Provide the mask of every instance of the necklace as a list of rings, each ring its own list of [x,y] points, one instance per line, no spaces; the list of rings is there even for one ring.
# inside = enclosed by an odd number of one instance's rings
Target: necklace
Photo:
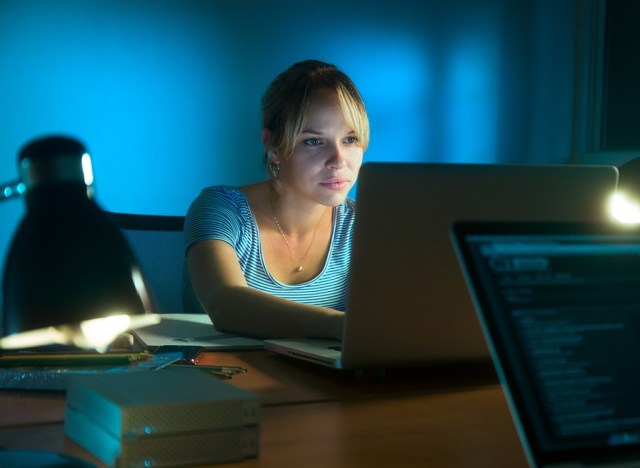
[[[306,251],[299,261],[291,248],[287,238],[282,228],[278,219],[274,213],[273,218],[275,222],[277,228],[281,236],[284,241],[287,248],[294,267],[294,272],[302,272],[303,270],[302,262],[303,262],[310,250],[315,240],[316,234],[321,221],[322,221],[322,216],[315,227],[311,241]]]

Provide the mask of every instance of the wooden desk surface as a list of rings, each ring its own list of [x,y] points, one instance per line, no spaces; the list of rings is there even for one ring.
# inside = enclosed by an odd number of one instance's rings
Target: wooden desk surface
[[[199,364],[239,366],[248,369],[248,373],[235,375],[230,382],[238,387],[255,392],[261,397],[264,406],[327,401],[358,399],[396,395],[419,394],[431,391],[443,391],[471,386],[494,385],[497,381],[492,365],[489,361],[473,364],[446,365],[390,371],[383,377],[373,372],[358,376],[351,372],[339,371],[264,351],[247,351],[234,353],[208,353],[199,359]]]
[[[248,373],[235,376],[229,383],[258,393],[263,402],[260,429],[260,456],[256,459],[222,466],[237,467],[306,466],[358,466],[518,467],[526,464],[502,391],[488,365],[446,366],[392,373],[383,379],[373,377],[357,378],[352,375],[301,363],[263,351],[233,353],[210,353],[200,362],[211,364],[240,365],[248,369]],[[4,391],[0,393],[0,447],[52,450],[99,462],[63,435],[64,393]]]

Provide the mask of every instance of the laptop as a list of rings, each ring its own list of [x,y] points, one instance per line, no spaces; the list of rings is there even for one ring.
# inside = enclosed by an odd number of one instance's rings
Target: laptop
[[[459,223],[454,227],[453,238],[488,343],[529,463],[533,467],[640,466],[640,227],[630,228],[618,224],[526,223]]]
[[[489,355],[450,242],[449,233],[451,225],[457,220],[595,220],[608,218],[606,203],[617,185],[617,168],[610,166],[450,164],[443,163],[364,163],[359,175],[348,299],[342,340],[265,340],[266,349],[331,367],[354,370],[379,369],[451,362],[489,359]]]

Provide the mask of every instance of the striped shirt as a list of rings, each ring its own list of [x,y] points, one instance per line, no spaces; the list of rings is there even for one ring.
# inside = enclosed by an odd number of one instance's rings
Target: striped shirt
[[[348,275],[352,243],[353,224],[355,217],[355,202],[349,198],[334,210],[332,237],[328,255],[324,267],[318,276],[304,283],[290,285],[278,281],[269,273],[263,257],[258,226],[245,196],[238,188],[230,186],[212,186],[204,189],[190,206],[185,222],[186,251],[196,243],[206,240],[221,240],[232,246],[237,254],[240,265],[249,286],[282,298],[307,304],[321,306],[344,311],[346,307],[348,284]]]

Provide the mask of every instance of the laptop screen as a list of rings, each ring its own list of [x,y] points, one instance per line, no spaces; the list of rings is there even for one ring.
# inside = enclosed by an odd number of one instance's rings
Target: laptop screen
[[[567,461],[602,459],[638,451],[640,444],[640,231],[616,228],[611,224],[604,225],[519,223],[461,223],[455,226],[455,244],[490,347],[528,455],[535,465]]]

